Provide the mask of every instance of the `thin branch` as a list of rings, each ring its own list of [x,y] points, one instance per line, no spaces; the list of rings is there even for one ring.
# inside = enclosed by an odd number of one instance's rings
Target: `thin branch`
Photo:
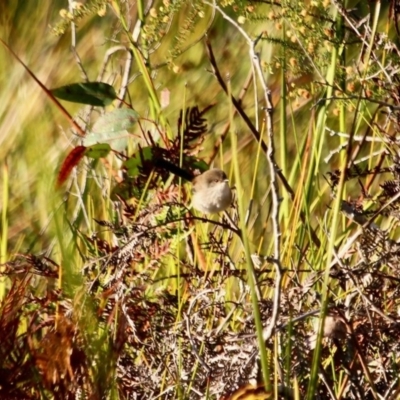
[[[260,134],[257,130],[254,125],[241,106],[241,102],[237,101],[233,95],[231,95],[231,100],[237,112],[242,118],[246,124],[256,141],[260,144],[261,148],[266,155],[268,151],[268,147],[262,139]],[[205,44],[209,60],[213,69],[213,73],[221,87],[228,96],[230,94],[218,68],[211,44],[207,38]],[[278,176],[285,189],[289,195],[291,200],[295,201],[295,194],[289,183],[278,166],[275,170],[276,175]],[[313,228],[309,226],[312,242],[319,248],[321,244],[319,239]],[[304,211],[300,211],[300,218],[305,225],[307,220]]]
[[[248,124],[255,138],[260,144],[266,155],[269,167],[272,203],[272,211],[271,215],[273,227],[274,249],[274,258],[272,261],[275,266],[276,276],[272,315],[264,337],[268,340],[272,335],[278,319],[280,302],[282,276],[283,278],[282,267],[280,262],[281,252],[281,233],[279,221],[279,213],[281,200],[279,194],[279,187],[277,177],[282,174],[275,160],[275,150],[273,130],[273,107],[271,97],[271,92],[266,83],[262,69],[259,57],[255,49],[260,37],[253,41],[242,27],[219,7],[215,4],[211,4],[204,2],[220,12],[224,19],[228,20],[242,35],[245,39],[249,47],[249,53],[253,67],[256,72],[264,94],[265,108],[264,106],[267,134],[269,141],[269,147],[261,139],[260,133],[252,123]],[[250,120],[235,98],[231,94],[231,98],[237,110],[245,120]],[[215,59],[209,42],[207,42],[207,48],[209,52],[209,56],[214,62],[211,64],[216,65]],[[218,73],[221,86],[227,91],[225,84]]]

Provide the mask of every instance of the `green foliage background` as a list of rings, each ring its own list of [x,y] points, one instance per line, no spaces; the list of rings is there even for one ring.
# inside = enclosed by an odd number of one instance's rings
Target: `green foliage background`
[[[62,193],[56,194],[52,183],[63,158],[71,147],[71,138],[68,124],[20,65],[2,48],[1,86],[4,90],[1,114],[1,158],[6,160],[10,175],[9,252],[43,249],[43,245],[51,240],[51,223],[53,208],[62,203]],[[51,27],[56,29],[64,23],[58,12],[68,6],[61,1],[38,7],[32,3],[24,2],[2,3],[1,36],[48,88],[83,80],[71,49],[70,31],[59,37],[54,35]],[[213,103],[217,104],[209,118],[210,133],[205,145],[204,157],[216,141],[229,116],[229,107],[226,96],[210,73],[205,70],[210,68],[205,53],[204,43],[200,41],[181,56],[173,59],[173,63],[156,70],[155,85],[159,94],[165,88],[170,91],[171,103],[163,112],[173,125],[181,107],[197,104],[201,109]],[[106,16],[100,17],[93,12],[79,20],[77,28],[77,51],[91,80],[95,80],[99,72],[107,49],[118,43],[121,33],[121,28],[109,7]],[[249,70],[249,64],[242,62],[248,51],[239,34],[228,22],[217,16],[209,36],[215,47],[222,50],[217,55],[223,62],[222,73],[231,79],[232,90],[242,83]],[[209,10],[203,21],[196,21],[196,29],[183,35],[182,44],[176,44],[175,34],[187,18],[188,5],[179,13],[167,38],[151,58],[152,65],[165,64],[171,59],[171,55],[200,38],[210,17]],[[243,171],[249,175],[253,173],[248,154],[253,154],[257,146],[238,119],[236,125]],[[148,112],[148,99],[141,79],[137,79],[129,88],[133,106],[143,116]],[[106,74],[105,81],[118,86],[124,58],[123,53],[116,53]],[[268,60],[272,55],[272,45],[265,44],[263,52]],[[243,109],[252,109],[251,87]],[[72,115],[80,108],[76,105],[66,102],[66,107]],[[261,192],[266,190],[265,178],[261,176],[257,179]],[[225,147],[225,162],[229,162],[232,156],[228,143]],[[149,18],[149,32],[158,20]],[[132,6],[131,18],[135,18],[135,10]],[[279,77],[271,76],[272,83]],[[121,42],[127,44],[125,37]],[[186,104],[182,101],[184,95]]]
[[[22,0],[0,3],[0,36],[49,89],[86,80],[97,81],[104,66],[102,80],[120,89],[129,48],[134,52],[126,100],[143,118],[133,132],[127,155],[144,145],[143,132],[174,138],[180,134],[177,123],[180,111],[196,105],[201,109],[214,105],[207,113],[208,132],[196,157],[225,170],[236,187],[242,238],[232,237],[229,228],[219,232],[218,240],[224,250],[212,253],[213,225],[197,220],[191,225],[178,225],[162,229],[169,216],[165,210],[154,212],[154,221],[160,224],[157,246],[144,247],[134,270],[122,255],[118,261],[132,290],[120,302],[132,305],[138,319],[148,312],[166,312],[173,336],[179,344],[177,371],[182,372],[189,346],[181,337],[182,320],[201,292],[212,289],[227,314],[235,302],[235,308],[224,326],[232,335],[245,330],[258,331],[263,373],[258,375],[269,397],[278,361],[285,366],[284,384],[301,397],[311,399],[316,392],[321,356],[333,376],[327,385],[340,398],[346,385],[348,366],[342,359],[329,357],[330,346],[324,346],[324,321],[329,309],[337,305],[339,317],[346,305],[345,332],[355,340],[342,346],[335,341],[336,355],[344,349],[360,360],[363,389],[373,398],[378,398],[373,366],[365,367],[365,358],[376,358],[381,332],[371,339],[364,353],[355,344],[365,331],[354,333],[360,305],[367,316],[370,304],[364,299],[376,297],[386,328],[392,329],[396,308],[382,293],[395,293],[396,288],[384,286],[380,279],[388,279],[393,285],[399,271],[386,256],[397,252],[384,246],[397,244],[397,204],[387,212],[380,212],[397,189],[381,186],[385,178],[397,183],[397,113],[397,80],[398,50],[393,5],[355,1],[351,5],[325,1],[297,2],[216,2],[155,1],[148,10],[142,2],[96,0],[83,3],[60,1],[27,2]],[[148,354],[127,341],[118,349],[123,323],[106,308],[115,300],[106,289],[95,286],[97,272],[102,284],[118,275],[113,271],[103,271],[102,252],[125,249],[119,230],[134,228],[117,224],[126,217],[133,225],[172,187],[182,193],[170,179],[151,195],[132,202],[134,211],[126,204],[114,205],[109,196],[122,166],[112,153],[104,162],[83,159],[61,189],[55,185],[62,161],[81,142],[59,110],[4,47],[0,47],[0,119],[1,263],[7,276],[1,278],[2,317],[0,329],[14,325],[16,337],[32,348],[51,341],[53,329],[74,348],[97,360],[82,375],[88,393],[107,393],[108,398],[124,398],[123,383],[115,378],[123,356],[134,354],[129,365],[143,369]],[[279,183],[279,202],[271,201],[271,168],[246,124],[235,113],[231,102],[212,72],[205,39],[211,44],[223,80],[234,98],[246,89],[240,104],[268,146],[275,145],[276,173],[282,173],[292,190],[291,194]],[[370,208],[379,214],[379,226],[393,229],[373,231],[372,236],[385,236],[378,254],[382,264],[376,265],[364,241],[360,245],[367,257],[350,252],[334,256],[351,238],[358,217]],[[318,309],[316,352],[309,350],[303,360],[290,359],[293,347],[290,322],[293,314]],[[23,289],[40,297],[44,293],[54,324],[35,338],[34,345],[29,343],[28,314],[40,308],[37,303],[24,305],[23,314],[11,324],[7,309],[19,309]],[[48,280],[36,276],[24,288],[12,269],[22,257],[31,267],[40,265],[33,254],[51,258],[60,270]],[[261,82],[255,71],[242,30],[253,40],[257,37],[257,52],[273,105],[273,134],[267,138],[267,112]],[[201,259],[190,263],[183,242],[193,232],[204,247],[206,271],[200,278],[197,274]],[[279,328],[288,327],[278,350],[278,321],[273,321],[274,337],[265,344],[260,337],[274,311],[286,318]],[[191,388],[184,385],[179,375],[162,379],[160,390],[171,387],[174,398],[190,398]],[[253,265],[248,259],[253,252],[267,255],[266,262],[258,272],[257,279],[262,279],[262,295],[258,300],[252,282]],[[369,293],[353,275],[352,267],[360,265],[378,281]],[[231,376],[215,392],[228,394],[242,383]],[[202,316],[211,328],[226,316],[219,310]],[[81,105],[62,103],[77,120],[85,115]],[[36,385],[33,398],[45,398],[55,387]],[[350,222],[341,213],[344,200],[349,200],[354,207]],[[332,259],[339,264],[346,278],[331,275]],[[92,109],[86,116],[89,127],[98,119],[100,112]],[[244,211],[251,204],[250,223],[244,225]],[[305,338],[313,329],[307,321],[301,331]],[[32,368],[41,371],[34,353],[21,359],[35,359]],[[362,36],[350,22],[354,20],[365,28]],[[393,334],[385,351],[390,355],[396,338]],[[160,108],[159,101],[169,92],[169,104]],[[118,46],[120,50],[113,52],[105,66],[106,53]],[[329,135],[329,130],[347,133],[351,136]],[[395,371],[398,363],[395,356],[389,370]],[[140,17],[143,21],[139,31],[133,29]],[[378,163],[374,154],[385,149]],[[234,264],[237,276],[225,266]],[[71,21],[75,22],[76,32],[71,34]],[[211,390],[208,381],[200,388]],[[206,312],[199,304],[195,312]],[[91,392],[90,380],[98,391]],[[360,140],[361,136],[380,140]],[[65,313],[63,299],[70,308]],[[364,185],[363,178],[374,177]],[[74,17],[67,9],[74,6]],[[31,381],[42,382],[38,375]]]

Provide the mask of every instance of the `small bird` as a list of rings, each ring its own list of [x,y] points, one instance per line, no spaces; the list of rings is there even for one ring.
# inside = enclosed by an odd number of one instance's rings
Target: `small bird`
[[[156,167],[165,169],[182,178],[191,182],[192,184],[192,206],[197,210],[207,214],[217,213],[225,210],[231,205],[233,197],[231,189],[225,172],[217,168],[210,169],[195,177],[192,172],[177,166],[169,161],[162,158],[158,158],[154,160]]]
[[[214,168],[206,171],[200,175],[196,176],[192,181],[193,192],[192,201],[192,206],[197,210],[207,214],[217,213],[225,210],[232,204],[232,192],[225,172],[217,168]]]

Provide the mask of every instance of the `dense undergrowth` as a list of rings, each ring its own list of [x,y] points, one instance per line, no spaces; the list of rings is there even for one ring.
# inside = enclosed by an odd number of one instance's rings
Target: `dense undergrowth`
[[[51,2],[48,8],[34,8],[25,2],[0,5],[3,72],[0,77],[4,101],[0,108],[1,195],[0,288],[0,398],[7,399],[399,399],[399,320],[400,242],[398,238],[400,171],[399,145],[398,8],[394,1],[389,4],[359,2],[349,5],[336,1],[287,2],[247,1],[172,1],[148,2],[89,0],[85,2]],[[225,169],[235,193],[233,205],[222,215],[204,216],[190,208],[191,185],[172,173],[171,165],[183,167],[191,177],[213,165]],[[89,81],[107,84],[90,86]]]

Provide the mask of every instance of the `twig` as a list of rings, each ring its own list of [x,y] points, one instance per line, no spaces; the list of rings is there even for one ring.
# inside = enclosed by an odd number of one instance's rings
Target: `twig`
[[[15,52],[11,48],[6,42],[0,39],[0,41],[3,45],[9,52],[24,68],[32,78],[41,88],[67,119],[80,136],[85,136],[85,132],[83,128],[76,122],[65,108],[58,100],[53,94],[39,79],[29,68]]]
[[[265,81],[258,55],[255,51],[257,41],[253,41],[250,50],[250,55],[252,58],[254,66],[258,74],[258,77],[264,92],[266,126],[269,139],[269,148],[267,154],[267,159],[269,164],[272,205],[272,211],[271,215],[274,235],[274,258],[272,261],[276,267],[275,292],[272,317],[265,336],[267,341],[271,337],[278,318],[279,311],[282,277],[283,277],[282,268],[280,260],[281,256],[281,233],[279,221],[279,213],[281,200],[279,194],[279,188],[277,178],[277,171],[279,168],[275,159],[275,145],[273,133],[273,107],[271,99],[271,92]]]
[[[281,240],[281,234],[279,222],[279,214],[280,204],[279,189],[277,180],[278,172],[285,182],[289,186],[286,180],[277,165],[275,159],[275,151],[272,120],[273,108],[271,98],[271,92],[267,86],[263,74],[259,58],[255,48],[260,37],[253,41],[243,29],[217,5],[205,2],[220,12],[224,19],[228,20],[242,35],[246,40],[249,47],[249,54],[253,67],[256,71],[264,93],[265,109],[264,107],[265,114],[267,134],[269,141],[269,146],[263,141],[261,135],[251,122],[236,99],[231,94],[231,99],[240,115],[246,120],[254,136],[266,155],[269,167],[272,203],[272,216],[271,214],[274,236],[274,262],[276,272],[274,298],[271,318],[267,328],[265,337],[268,339],[272,336],[279,314],[282,277],[282,270],[280,262]],[[255,308],[257,333],[261,356],[261,361],[266,389],[270,389],[271,383],[269,379],[268,368],[266,364],[266,352],[264,342],[263,332],[257,321],[257,315],[260,312]],[[209,42],[207,42],[207,47],[209,51],[209,57],[216,63]],[[220,76],[220,83],[227,93],[227,88]],[[254,273],[254,267],[252,263],[248,269]],[[258,281],[254,281],[256,287]]]
[[[220,144],[224,142],[224,141],[229,132],[230,126],[230,122],[228,121],[222,130],[222,134],[217,142],[214,146],[213,150],[209,159],[208,164],[211,164],[217,155],[219,151]],[[244,97],[247,92],[250,85],[253,79],[253,73],[251,69],[243,85],[239,95],[238,100],[239,104],[241,103]],[[233,111],[233,118],[238,112],[236,107]]]
[[[355,33],[367,48],[369,47],[369,44],[364,37],[358,30],[349,17],[347,11],[343,6],[338,0],[332,0],[332,3],[335,5],[339,12],[343,17]],[[393,82],[378,58],[375,54],[371,48],[371,54],[375,63],[379,66],[381,71],[383,72],[387,79],[390,84],[393,84]]]
[[[243,109],[240,102],[236,100],[232,94],[231,96],[231,100],[237,112],[242,118],[250,130],[253,136],[258,143],[260,143],[261,148],[266,155],[268,151],[268,147],[262,139],[260,134],[257,130],[252,122]],[[227,87],[219,71],[213,51],[210,42],[206,39],[206,48],[210,63],[213,69],[214,75],[222,88],[226,94],[229,94]],[[279,178],[285,189],[289,195],[293,202],[296,196],[294,192],[286,178],[283,174],[281,170],[276,166],[275,173]],[[320,240],[311,225],[309,228],[312,241],[319,248],[321,245]],[[307,220],[304,211],[300,211],[300,218],[305,225]]]
[[[272,315],[268,326],[265,332],[264,339],[268,340],[272,335],[278,319],[280,302],[281,286],[283,273],[280,261],[281,253],[281,233],[279,221],[279,212],[281,200],[279,194],[279,188],[277,179],[279,168],[275,160],[275,150],[273,130],[273,122],[272,118],[273,112],[273,107],[271,97],[271,92],[266,83],[258,54],[255,49],[260,37],[253,41],[244,29],[239,26],[237,22],[230,17],[219,7],[205,2],[219,11],[224,19],[228,20],[242,35],[245,39],[249,47],[249,54],[252,61],[253,67],[256,72],[264,94],[265,108],[264,106],[267,134],[269,141],[269,147],[262,141],[259,133],[252,123],[253,128],[252,131],[254,136],[261,145],[266,154],[269,167],[271,191],[272,203],[272,211],[271,215],[273,228],[274,248],[274,257],[271,261],[275,266],[276,277],[275,278],[275,286]],[[245,115],[245,119],[249,119],[240,106],[238,111]],[[239,102],[231,96],[233,102]],[[212,50],[210,53],[213,58]]]

